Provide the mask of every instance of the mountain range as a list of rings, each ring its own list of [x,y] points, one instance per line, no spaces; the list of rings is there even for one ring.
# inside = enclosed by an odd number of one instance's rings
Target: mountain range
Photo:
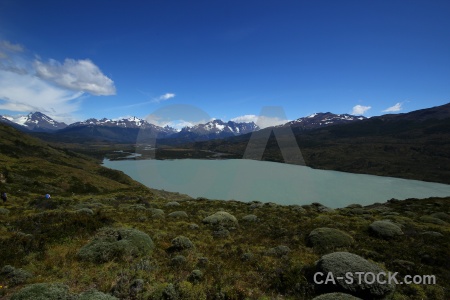
[[[438,182],[450,184],[450,108],[449,104],[405,113],[391,114],[367,118],[342,114],[319,113],[298,119],[276,127],[290,127],[307,166],[317,169],[322,169],[387,176]],[[95,152],[102,158],[108,149],[120,150],[128,146],[133,151],[133,147],[142,136],[158,138],[156,157],[160,159],[171,158],[215,158],[217,154],[230,158],[242,158],[253,132],[257,130],[263,136],[271,136],[264,144],[264,152],[261,159],[280,162],[285,161],[279,147],[279,141],[287,137],[271,135],[272,127],[261,129],[253,123],[239,123],[216,120],[190,127],[177,131],[172,128],[156,126],[136,117],[120,120],[92,119],[68,125],[59,123],[40,113],[33,113],[22,118],[0,117],[1,122],[17,127],[58,146],[86,150],[91,154]],[[104,145],[106,150],[99,149],[98,145]],[[65,128],[55,130],[58,125]]]
[[[81,139],[86,138],[103,140],[116,142],[133,143],[141,136],[145,136],[160,139],[166,144],[179,144],[189,142],[205,141],[213,139],[219,139],[241,135],[260,130],[259,126],[253,122],[237,122],[231,121],[225,122],[218,119],[212,120],[207,123],[184,127],[180,130],[167,126],[163,127],[152,124],[143,119],[135,117],[125,118],[116,120],[104,118],[100,119],[91,118],[84,121],[73,123],[69,125],[59,122],[40,112],[32,112],[27,115],[19,116],[0,116],[0,121],[25,132],[49,133],[54,134],[61,139]],[[290,125],[290,126],[307,130],[333,125],[353,122],[365,119],[365,117],[345,114],[333,114],[329,112],[313,114],[307,117],[299,118],[280,126]]]
[[[317,169],[322,169],[387,176],[438,182],[450,184],[450,103],[443,105],[405,113],[389,114],[332,125],[323,126],[308,130],[304,124],[310,119],[327,115],[314,115],[291,122],[282,126],[291,126],[292,131],[307,166]],[[197,142],[192,145],[192,149],[214,152],[224,153],[230,158],[242,158],[252,135],[247,134],[226,139]],[[291,136],[275,136],[271,134],[269,140],[264,142],[264,154],[262,160],[281,162],[285,161],[279,147],[280,141]],[[270,136],[263,131],[271,131],[271,127],[260,130],[260,136]],[[341,119],[351,118],[342,114]],[[331,116],[326,116],[324,120]]]

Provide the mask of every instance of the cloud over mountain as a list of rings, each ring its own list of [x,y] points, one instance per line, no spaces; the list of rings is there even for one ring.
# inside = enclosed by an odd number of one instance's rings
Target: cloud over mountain
[[[253,122],[258,125],[261,129],[272,126],[280,125],[288,122],[290,121],[276,116],[268,116],[246,115],[242,115],[244,116],[239,116],[231,119],[231,121],[241,123],[248,123]]]
[[[362,115],[366,113],[367,111],[371,109],[371,106],[355,105],[352,110],[351,114],[354,115]]]
[[[95,95],[114,95],[116,91],[113,81],[102,73],[98,66],[88,59],[83,60],[65,59],[64,64],[52,59],[47,63],[36,60],[33,65],[38,77],[53,83],[61,87],[76,91],[86,92]]]
[[[19,112],[40,111],[59,121],[73,122],[73,113],[79,110],[84,94],[89,94],[97,96],[104,95],[114,95],[116,91],[114,82],[109,78],[89,59],[77,60],[68,58],[61,63],[51,58],[47,63],[35,58],[22,45],[5,40],[0,40],[0,109]]]
[[[395,104],[395,105],[388,108],[382,111],[385,112],[394,112],[401,111],[402,109],[402,107],[403,103],[399,103],[401,102]]]

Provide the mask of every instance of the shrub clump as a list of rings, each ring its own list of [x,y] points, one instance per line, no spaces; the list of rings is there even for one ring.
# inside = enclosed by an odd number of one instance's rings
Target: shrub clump
[[[116,258],[121,259],[125,256],[130,256],[128,255],[137,256],[147,254],[154,249],[154,244],[151,238],[145,233],[135,229],[127,228],[101,228],[93,240],[79,250],[78,257],[82,260],[99,263],[110,261]]]
[[[168,202],[164,205],[169,207],[172,206],[180,206],[180,203],[179,203],[175,201],[170,201],[172,202]]]
[[[77,210],[76,209],[75,213],[80,214],[90,215],[94,215],[94,211],[92,209],[88,208],[82,208]]]
[[[352,237],[346,233],[340,230],[332,228],[323,227],[315,229],[309,234],[307,240],[307,244],[320,251],[325,251],[336,248],[343,247],[347,247],[351,245],[354,241]]]
[[[209,264],[209,259],[206,257],[199,257],[197,261],[197,267],[202,268],[204,268],[208,266]]]
[[[203,272],[200,270],[196,269],[195,271],[194,269],[188,277],[188,280],[193,283],[195,283],[200,282],[203,278]]]
[[[252,214],[248,215],[247,215],[242,218],[243,221],[250,222],[254,222],[258,220],[258,217],[256,215]]]
[[[369,225],[369,230],[373,235],[386,239],[392,238],[399,235],[402,235],[403,233],[400,227],[397,225],[387,220],[382,220],[380,221],[376,221]]]
[[[175,218],[187,218],[188,216],[188,214],[184,211],[175,211],[173,212],[169,214],[168,213],[168,217]]]
[[[266,255],[272,256],[281,257],[290,253],[291,251],[292,250],[288,247],[284,245],[280,245],[273,248],[271,248],[266,251]]]
[[[0,208],[0,215],[9,215],[10,211],[8,209],[4,208]]]
[[[17,269],[10,265],[7,265],[2,268],[0,274],[5,275],[8,280],[9,285],[14,286],[21,284],[25,282],[29,279],[33,277],[33,275],[29,272],[22,269],[18,268]]]
[[[187,261],[186,257],[182,255],[178,255],[174,257],[171,260],[170,264],[173,266],[179,266],[184,265]]]
[[[446,214],[448,213],[442,212],[439,212],[431,214],[431,217],[437,218],[447,222],[450,222],[450,215]]]
[[[151,209],[152,217],[153,218],[159,219],[164,218],[165,213],[164,212],[162,209]]]
[[[311,300],[361,300],[363,299],[359,298],[353,296],[349,294],[339,293],[327,293],[314,298]]]
[[[230,231],[226,229],[226,228],[220,225],[215,228],[212,233],[213,237],[218,238],[226,238],[230,235]]]
[[[238,224],[236,217],[227,212],[221,211],[219,211],[214,214],[204,218],[202,222],[205,224],[212,225],[230,226],[234,226]]]
[[[441,238],[445,236],[442,233],[433,231],[426,231],[420,234],[423,235],[421,236],[428,238]]]
[[[111,295],[100,292],[96,290],[91,290],[82,293],[75,299],[78,300],[117,300],[119,299]]]
[[[199,229],[199,225],[198,225],[194,223],[188,225],[189,229],[194,230],[198,230]]]
[[[190,239],[184,236],[178,236],[171,241],[172,246],[170,248],[173,250],[177,250],[177,251],[189,249],[193,248],[194,246]]]
[[[421,222],[427,223],[439,225],[446,225],[447,223],[441,219],[436,217],[428,216],[423,216],[419,218]]]
[[[317,287],[326,291],[327,292],[340,292],[349,293],[355,296],[365,299],[377,299],[382,298],[393,292],[396,286],[387,282],[384,284],[380,283],[375,280],[374,283],[370,284],[364,281],[353,280],[353,282],[347,281],[345,276],[348,273],[356,274],[356,272],[363,272],[366,274],[370,273],[374,274],[378,274],[385,271],[375,264],[366,260],[358,255],[346,252],[336,252],[322,256],[316,264],[316,272],[320,272],[324,274],[332,273],[335,281],[328,284],[317,285]],[[342,275],[342,279],[337,279],[341,277]]]
[[[27,286],[23,288],[12,296],[10,300],[68,300],[72,298],[69,292],[69,286],[59,283],[38,283],[36,284],[32,284]]]

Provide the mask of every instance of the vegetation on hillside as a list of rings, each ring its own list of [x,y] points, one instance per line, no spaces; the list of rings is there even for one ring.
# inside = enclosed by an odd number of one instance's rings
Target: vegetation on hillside
[[[282,206],[273,203],[226,201],[191,198],[185,195],[149,189],[135,182],[123,173],[101,167],[96,159],[68,150],[49,145],[0,124],[1,189],[9,193],[8,201],[0,204],[0,298],[9,299],[187,299],[312,299],[322,294],[321,299],[353,295],[362,299],[450,299],[450,198],[394,200],[365,207],[356,204],[345,208],[334,210],[319,204]],[[330,270],[341,271],[346,268],[355,271],[380,270],[398,272],[397,279],[401,281],[407,275],[435,275],[437,284],[411,284],[378,286],[335,284],[319,285],[314,282],[315,272]],[[42,198],[43,193],[53,194],[51,199]],[[342,267],[339,262],[349,260]]]
[[[398,280],[402,280],[405,275],[436,275],[437,283],[432,285],[397,285],[389,299],[448,299],[450,295],[450,251],[449,198],[395,201],[364,207],[356,205],[341,209],[331,210],[317,204],[301,206],[282,206],[271,203],[227,201],[182,198],[175,202],[168,198],[144,192],[137,193],[127,192],[92,196],[56,197],[36,203],[25,196],[13,197],[3,206],[0,216],[0,251],[1,255],[0,294],[7,299],[25,287],[37,283],[59,283],[68,287],[68,293],[78,295],[93,289],[123,299],[311,299],[321,293],[338,291],[348,293],[353,292],[337,287],[325,289],[313,281],[317,261],[327,253],[345,252],[354,253],[385,271],[399,272]],[[370,226],[381,219],[400,228],[401,234],[388,235],[376,234]],[[139,246],[140,238],[133,240],[130,231],[142,235],[149,246]],[[32,275],[13,275],[7,272],[10,267]]]

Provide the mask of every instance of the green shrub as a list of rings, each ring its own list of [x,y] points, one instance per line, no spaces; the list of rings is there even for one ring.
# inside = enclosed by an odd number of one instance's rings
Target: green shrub
[[[429,216],[440,219],[447,222],[450,222],[450,215],[446,214],[448,213],[442,212],[436,212],[438,213],[434,213]]]
[[[96,290],[91,290],[82,293],[78,296],[76,300],[117,300],[119,299],[115,297]]]
[[[68,286],[63,284],[57,283],[39,283],[35,284],[29,285],[23,288],[12,296],[10,300],[68,300],[72,299],[71,295],[70,295]]]
[[[385,271],[374,263],[370,262],[359,256],[348,252],[334,252],[334,253],[323,255],[316,264],[316,272],[320,272],[324,274],[332,273],[336,283],[330,282],[326,284],[318,284],[317,288],[326,292],[338,292],[351,293],[351,294],[364,299],[377,299],[385,297],[393,292],[396,285],[387,283],[383,284],[376,281],[372,284],[363,281],[360,282],[354,278],[353,282],[347,281],[345,276],[349,273],[355,274],[359,272],[378,274]]]
[[[254,222],[258,220],[258,217],[256,215],[250,214],[251,215],[247,215],[242,218],[243,221],[250,222]]]
[[[290,253],[291,251],[292,250],[288,247],[284,245],[280,245],[273,248],[271,248],[266,251],[266,255],[278,257],[281,257]]]
[[[390,221],[386,220],[382,220],[380,221],[376,221],[369,225],[369,231],[375,236],[387,239],[392,238],[399,235],[402,235],[403,233],[400,227]]]
[[[196,269],[195,271],[194,269],[188,277],[188,280],[193,283],[197,283],[201,281],[203,278],[203,272],[200,270]]]
[[[183,250],[190,249],[194,247],[193,243],[187,237],[183,236],[178,236],[171,241],[172,246],[170,247],[174,250]]]
[[[188,216],[188,214],[184,211],[175,211],[173,212],[169,214],[168,213],[168,217],[175,218],[187,218]]]
[[[82,208],[80,209],[75,211],[75,213],[89,215],[94,215],[94,211],[92,209],[88,208]]]
[[[429,216],[423,216],[419,218],[421,222],[427,223],[439,225],[446,225],[447,223],[441,219],[435,217]]]
[[[21,284],[25,282],[29,279],[33,277],[33,275],[29,272],[19,268],[17,269],[13,267],[10,265],[6,265],[1,269],[1,273],[3,276],[4,274],[7,279],[10,286],[15,286]]]
[[[308,236],[307,241],[308,245],[309,245],[321,252],[328,251],[336,248],[343,247],[347,247],[351,245],[354,241],[352,237],[346,233],[340,230],[332,228],[323,227],[319,228],[313,230]]]
[[[182,255],[179,255],[175,256],[175,257],[171,259],[171,263],[169,263],[173,266],[179,266],[184,265],[187,261],[186,257]]]
[[[82,260],[99,263],[110,261],[116,258],[121,259],[127,256],[136,256],[149,254],[154,249],[154,244],[151,238],[145,233],[135,229],[127,228],[104,228],[99,231],[94,239],[89,243],[80,249],[77,256]]]
[[[202,222],[209,225],[233,226],[236,226],[238,223],[237,219],[234,216],[227,212],[221,211],[219,211],[214,214],[204,218]]]
[[[348,294],[340,293],[327,293],[314,298],[311,300],[363,300],[360,298],[358,298]]]

